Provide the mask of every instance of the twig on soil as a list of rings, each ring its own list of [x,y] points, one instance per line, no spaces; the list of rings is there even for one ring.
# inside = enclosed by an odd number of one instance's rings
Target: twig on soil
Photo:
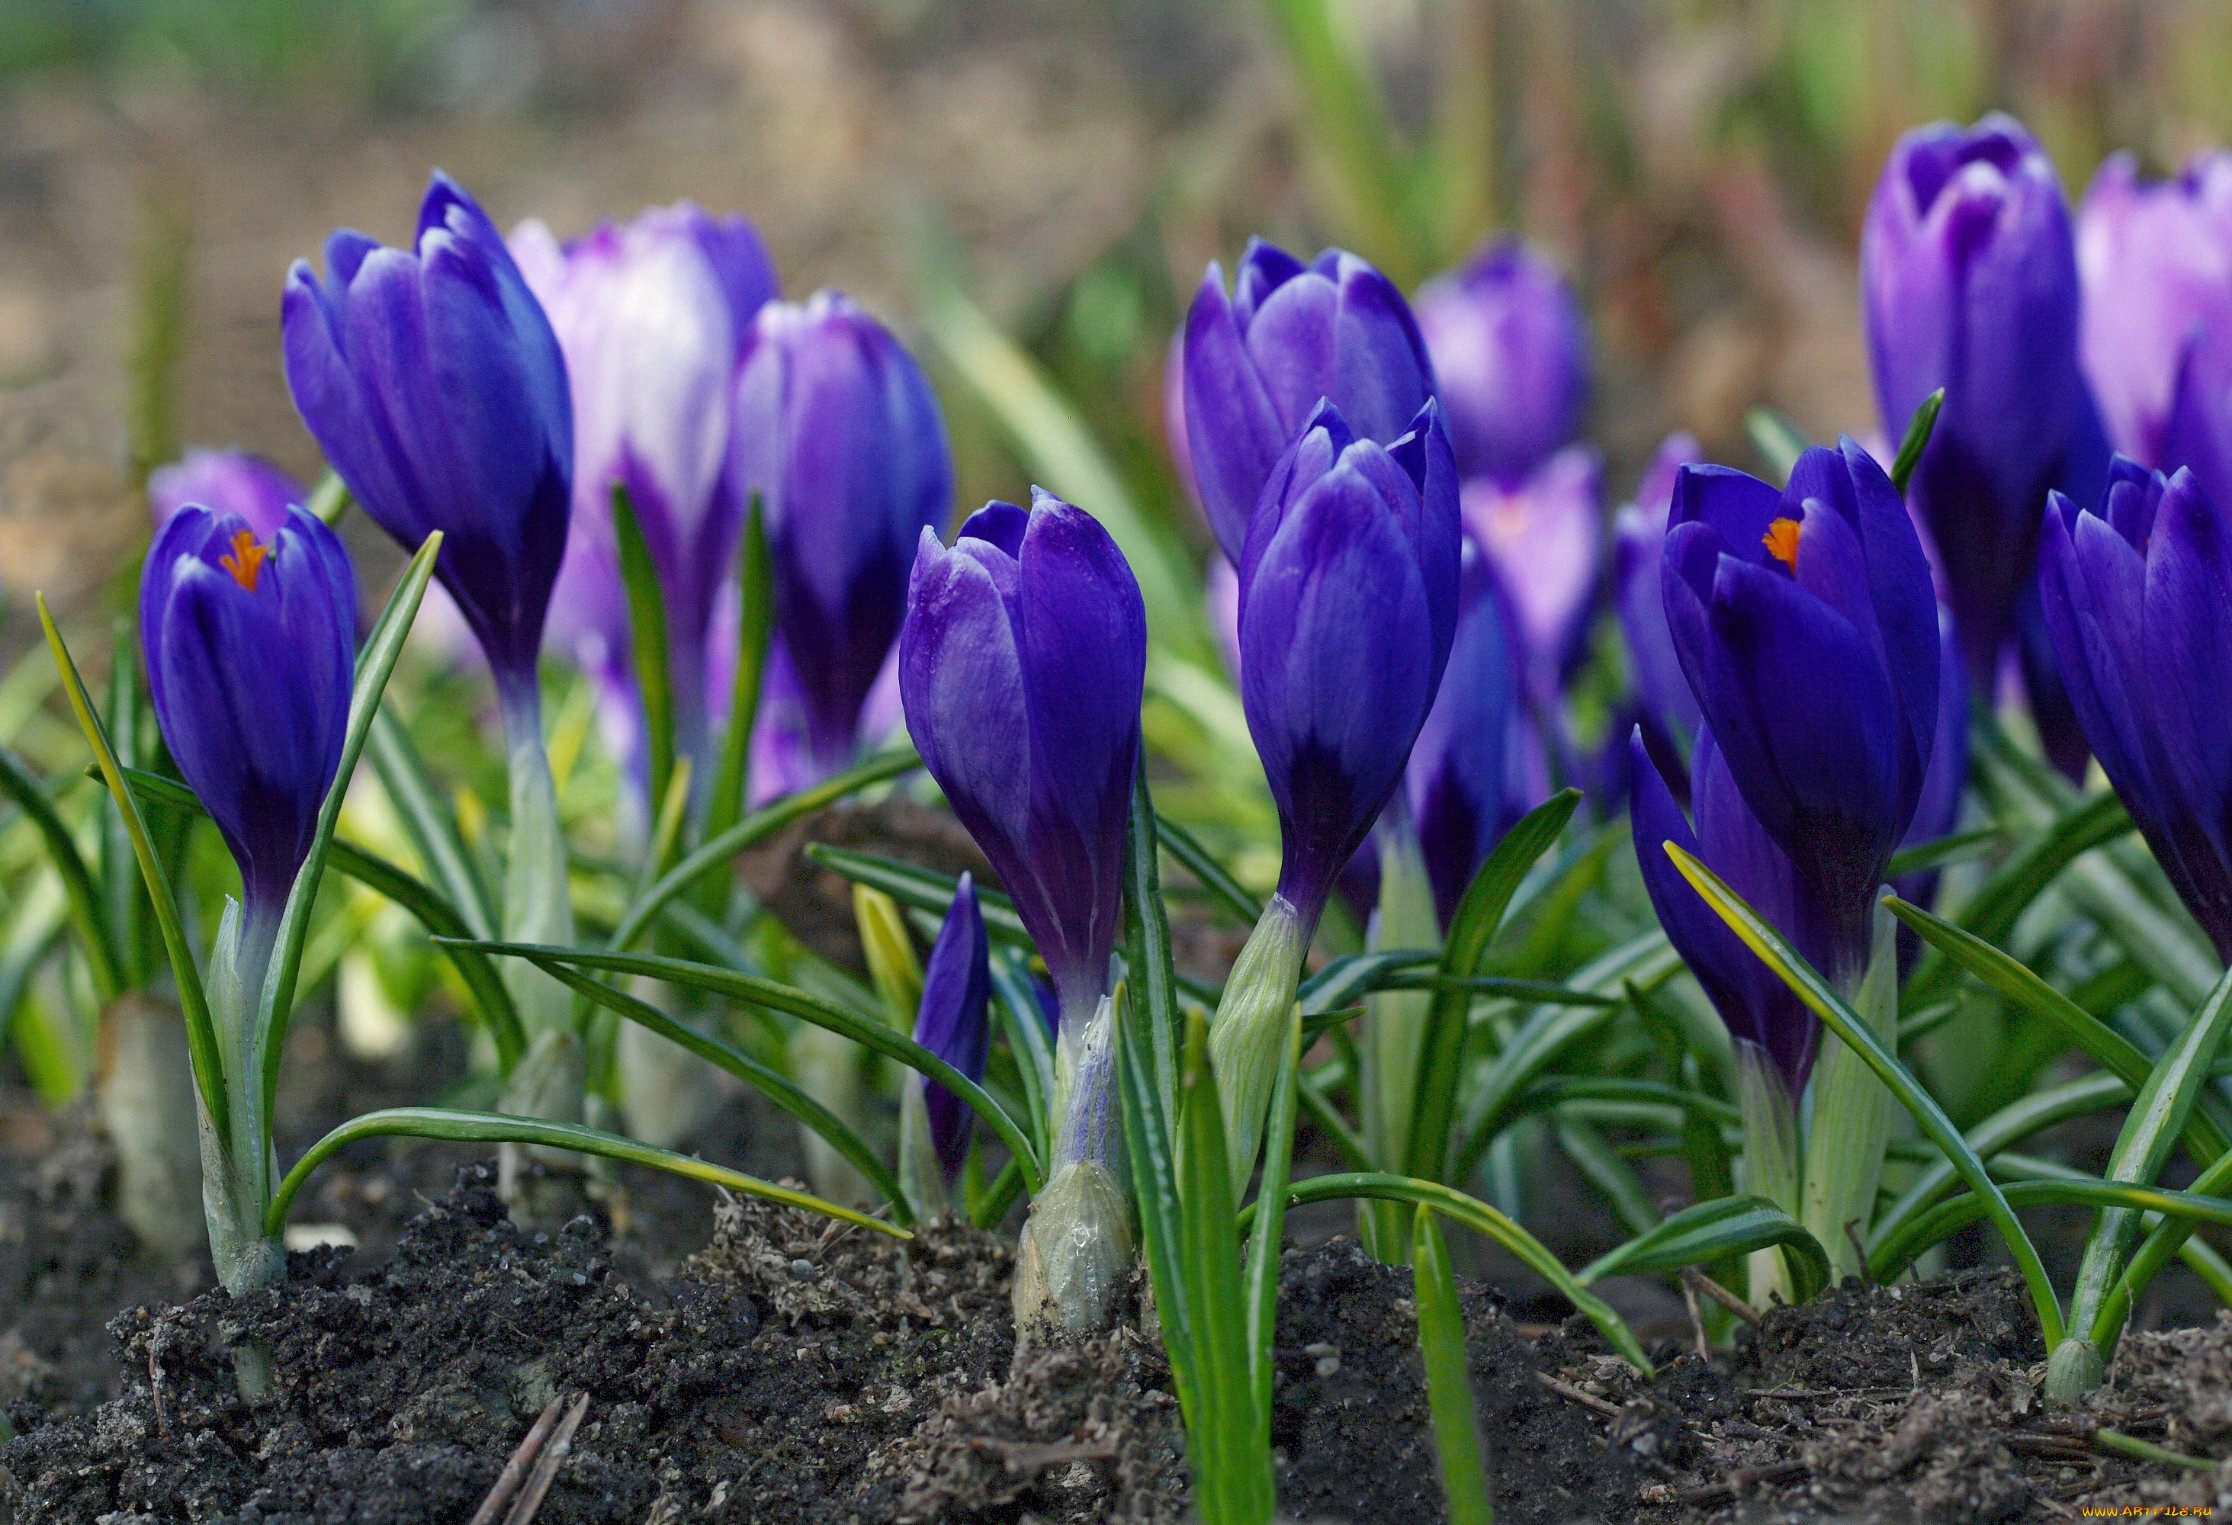
[[[1708,1297],[1751,1326],[1758,1327],[1761,1315],[1743,1299],[1692,1265],[1681,1270],[1681,1279],[1686,1291],[1691,1289]]]
[[[505,1525],[530,1525],[551,1487],[570,1449],[573,1437],[581,1422],[589,1402],[589,1394],[585,1390],[577,1396],[537,1460],[533,1471],[505,1520]]]
[[[1684,1507],[1702,1507],[1732,1500],[1743,1490],[1762,1485],[1786,1482],[1805,1474],[1809,1469],[1807,1462],[1793,1460],[1735,1471],[1722,1481],[1681,1490],[1651,1490],[1644,1499],[1646,1503]]]
[[[1624,1412],[1621,1407],[1539,1370],[1535,1374],[1538,1381],[1551,1391],[1564,1398],[1608,1418],[1618,1419]]]
[[[1696,1351],[1700,1360],[1709,1363],[1711,1354],[1710,1339],[1704,1323],[1698,1292],[1693,1283],[1685,1276],[1682,1286],[1686,1309],[1695,1337]]]
[[[565,1401],[563,1395],[553,1396],[513,1453],[492,1488],[471,1519],[470,1525],[496,1525],[499,1513],[519,1494],[518,1502],[503,1518],[504,1525],[526,1525],[542,1501],[568,1448],[587,1403],[587,1392],[581,1393],[561,1426],[559,1414]],[[554,1427],[563,1430],[560,1439],[546,1451]],[[528,1482],[527,1493],[519,1493],[524,1479]]]

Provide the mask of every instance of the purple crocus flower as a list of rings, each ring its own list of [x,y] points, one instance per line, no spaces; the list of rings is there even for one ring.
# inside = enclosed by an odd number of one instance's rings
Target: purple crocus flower
[[[179,460],[153,470],[146,481],[150,514],[158,527],[168,522],[181,507],[190,504],[240,516],[258,539],[267,542],[284,526],[289,507],[305,504],[307,495],[285,471],[262,456],[239,450],[187,450]]]
[[[899,645],[899,680],[909,732],[961,821],[999,873],[1054,980],[1064,1025],[1088,1018],[1103,993],[1121,918],[1121,861],[1139,745],[1146,648],[1145,611],[1135,578],[1106,530],[1087,513],[1037,490],[1031,510],[996,501],[970,517],[949,550],[931,529],[922,529]]]
[[[1458,622],[1461,533],[1454,466],[1435,404],[1420,408],[1410,431],[1386,447],[1352,433],[1338,408],[1322,403],[1272,472],[1239,563],[1243,707],[1280,816],[1284,855],[1278,894],[1298,912],[1305,947],[1335,876],[1365,837],[1398,782],[1441,683]]]
[[[1670,943],[1688,965],[1736,1042],[1767,1056],[1794,1096],[1803,1091],[1818,1049],[1819,1023],[1786,983],[1753,954],[1680,873],[1664,849],[1669,840],[1704,863],[1770,922],[1785,929],[1804,923],[1797,878],[1789,859],[1750,811],[1708,729],[1696,733],[1691,772],[1696,826],[1692,830],[1638,729],[1629,740],[1632,775],[1630,811],[1634,844],[1646,890]]]
[[[1564,279],[1547,259],[1514,238],[1485,243],[1464,266],[1421,287],[1416,300],[1416,318],[1430,355],[1459,473],[1468,483],[1483,477],[1507,493],[1519,490],[1539,467],[1577,436],[1591,383],[1587,332],[1581,311]]]
[[[1687,752],[1699,726],[1699,712],[1683,673],[1666,617],[1660,570],[1676,475],[1681,466],[1704,459],[1695,438],[1679,431],[1663,440],[1639,483],[1635,501],[1621,510],[1615,522],[1611,569],[1612,601],[1625,638],[1643,742],[1664,781],[1679,802],[1689,799]]]
[[[2045,626],[2086,738],[2171,882],[2224,959],[2232,960],[2232,658],[2232,528],[2189,468],[2167,477],[2119,457],[2100,505],[2082,509],[2057,492],[2045,513],[2040,582]]]
[[[1897,143],[1871,201],[1861,241],[1862,295],[1878,405],[1885,434],[1896,440],[1925,396],[1943,386],[1946,401],[1908,490],[1943,560],[1972,690],[1989,695],[2021,591],[2034,574],[2039,509],[2084,441],[2090,404],[2077,364],[2078,274],[2068,212],[2053,163],[2025,128],[2009,117],[1993,114],[1969,130],[1942,123],[1911,131]]]
[[[315,832],[316,821],[339,764],[352,689],[356,619],[356,584],[346,551],[332,529],[300,508],[289,508],[277,532],[261,536],[241,514],[188,504],[175,511],[155,537],[141,573],[140,624],[151,698],[162,735],[184,778],[216,823],[242,874],[247,935],[257,971]]]
[[[991,987],[987,936],[971,875],[964,873],[924,968],[914,1039],[972,1080],[982,1080],[989,1052],[990,1034],[987,1016]],[[975,1113],[945,1086],[925,1080],[923,1093],[932,1143],[950,1184],[964,1164]]]
[[[1337,249],[1326,250],[1307,266],[1283,250],[1256,238],[1249,243],[1228,298],[1220,265],[1211,263],[1187,316],[1184,340],[1184,409],[1188,457],[1206,518],[1228,558],[1240,564],[1252,517],[1274,467],[1321,400],[1335,404],[1355,437],[1388,444],[1411,428],[1416,413],[1434,394],[1433,369],[1412,312],[1393,283],[1361,258]]]
[[[776,634],[796,675],[802,747],[816,778],[841,770],[855,760],[863,708],[907,615],[909,576],[921,535],[942,525],[952,496],[952,470],[941,415],[920,367],[887,329],[840,292],[823,291],[803,305],[770,303],[757,315],[737,382],[734,461],[739,500],[762,493],[775,576]]]
[[[1888,859],[1913,820],[1939,725],[1940,649],[1937,608],[1922,547],[1899,495],[1874,459],[1847,437],[1836,450],[1813,448],[1799,458],[1785,491],[1726,467],[1685,465],[1677,477],[1662,575],[1665,612],[1684,674],[1746,808],[1790,861],[1797,885],[1795,919],[1783,928],[1832,979],[1855,980],[1867,958],[1870,911]]]
[[[542,303],[565,356],[574,422],[573,498],[567,550],[551,603],[549,642],[567,649],[632,721],[640,705],[632,669],[627,606],[612,523],[613,488],[624,484],[657,573],[667,621],[678,749],[709,777],[708,670],[715,607],[733,571],[743,512],[729,468],[733,378],[753,316],[777,292],[774,272],[755,229],[741,217],[716,219],[687,202],[647,211],[625,227],[607,223],[562,247],[539,221],[520,225],[509,245],[529,288]]]
[[[1463,559],[1459,614],[1440,688],[1413,745],[1405,773],[1405,791],[1442,926],[1446,930],[1457,903],[1488,853],[1528,803],[1517,786],[1524,772],[1516,752],[1523,743],[1522,676],[1510,627],[1511,618],[1496,576],[1477,552],[1468,547]]]
[[[565,362],[549,322],[495,228],[465,190],[437,171],[422,205],[414,251],[387,249],[354,230],[338,230],[327,240],[325,278],[299,260],[288,273],[282,311],[285,370],[296,408],[364,511],[412,552],[436,529],[445,535],[436,571],[487,655],[514,728],[537,711],[536,661],[551,589],[566,547],[574,436]]]
[[[1463,519],[1469,538],[1488,554],[1509,596],[1533,705],[1544,714],[1558,712],[1561,682],[1585,652],[1585,639],[1598,585],[1603,523],[1599,494],[1602,463],[1593,451],[1575,446],[1553,455],[1516,488],[1507,489],[1490,477],[1467,478],[1462,490]]]
[[[2131,154],[2114,154],[2100,166],[2078,212],[2075,252],[2085,294],[2079,331],[2082,362],[2113,448],[2144,466],[2166,470],[2189,463],[2174,454],[2169,434],[2192,352],[2232,345],[2232,153],[2198,154],[2175,180],[2142,186]],[[2083,503],[2094,499],[2065,485],[2064,490]],[[2226,484],[2204,482],[2213,493]]]

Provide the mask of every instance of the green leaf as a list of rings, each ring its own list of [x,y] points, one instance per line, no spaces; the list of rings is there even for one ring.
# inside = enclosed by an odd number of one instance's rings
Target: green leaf
[[[1664,1082],[1637,1078],[1578,1076],[1556,1076],[1534,1084],[1521,1096],[1513,1109],[1515,1114],[1542,1110],[1574,1100],[1600,1100],[1660,1105],[1698,1113],[1718,1127],[1740,1127],[1739,1108],[1716,1097]]]
[[[1263,1166],[1256,1215],[1246,1269],[1248,1318],[1247,1339],[1252,1382],[1252,1402],[1257,1425],[1255,1444],[1268,1455],[1271,1444],[1270,1424],[1274,1397],[1277,1284],[1285,1214],[1286,1190],[1291,1174],[1299,1095],[1302,1042],[1297,1004],[1276,1075],[1266,1123]]]
[[[1945,389],[1941,386],[1925,397],[1912,413],[1889,474],[1893,485],[1904,496],[1929,442],[1944,401]]]
[[[2135,1046],[2007,954],[1973,934],[1893,895],[1884,901],[1892,913],[1955,966],[1976,978],[2017,1010],[2062,1032],[2070,1043],[2136,1091],[2147,1083],[2153,1063]],[[2216,1122],[2197,1110],[2187,1120],[2185,1134],[2188,1146],[2203,1163],[2225,1154],[2229,1144]]]
[[[1263,903],[1234,879],[1198,839],[1180,825],[1159,814],[1155,818],[1156,834],[1162,845],[1200,882],[1211,898],[1242,926],[1252,928],[1262,916]]]
[[[1366,1172],[1315,1176],[1293,1183],[1288,1190],[1289,1207],[1327,1201],[1361,1198],[1427,1205],[1452,1221],[1474,1229],[1517,1256],[1584,1314],[1624,1358],[1647,1376],[1654,1370],[1629,1327],[1610,1306],[1594,1294],[1530,1233],[1495,1208],[1444,1184],[1384,1173]]]
[[[353,501],[352,496],[337,472],[328,467],[313,488],[305,505],[306,510],[330,527],[335,526],[346,514]]]
[[[103,775],[145,882],[178,990],[196,1086],[216,1140],[229,1153],[232,1146],[231,1121],[221,1055],[199,970],[183,930],[169,881],[154,852],[146,824],[126,781],[121,764],[93,710],[85,685],[41,595],[34,595],[42,628],[60,671],[67,698]]]
[[[1782,937],[1709,869],[1673,843],[1664,848],[1684,876],[1748,947],[1799,996],[1832,1032],[1867,1063],[1924,1132],[1955,1165],[1987,1211],[2028,1285],[2048,1350],[2059,1344],[2064,1332],[2059,1302],[2033,1244],[1987,1169],[1937,1103],[1844,1000]]]
[[[13,800],[38,833],[65,892],[70,922],[85,956],[97,999],[105,1005],[123,989],[121,963],[107,924],[101,914],[101,897],[72,835],[55,810],[44,789],[8,748],[0,745],[0,795]]]
[[[503,1142],[546,1146],[648,1166],[727,1188],[735,1192],[807,1210],[902,1239],[913,1237],[904,1229],[865,1214],[689,1156],[588,1127],[498,1114],[431,1108],[391,1108],[363,1114],[338,1126],[310,1147],[281,1182],[264,1216],[265,1232],[276,1238],[283,1230],[292,1201],[312,1172],[334,1153],[361,1139],[384,1136],[407,1136],[470,1143]]]
[[[1897,852],[1891,858],[1884,874],[1885,880],[1896,880],[1903,877],[1982,857],[2005,839],[2006,834],[1999,826],[1989,826],[1969,831],[1947,835]]]
[[[1811,444],[1803,433],[1786,415],[1766,407],[1754,407],[1747,412],[1744,422],[1748,436],[1766,465],[1772,480],[1778,485],[1786,483],[1798,459]]]
[[[261,1053],[263,1118],[271,1118],[303,951],[330,846],[351,778],[385,690],[435,566],[443,538],[439,531],[430,534],[412,559],[360,652],[338,767],[319,812],[309,849],[287,900],[278,929],[275,954],[257,1003],[251,1052]]]
[[[1578,1115],[1579,1109],[1561,1109],[1553,1116],[1552,1131],[1561,1151],[1589,1183],[1596,1188],[1626,1228],[1633,1233],[1646,1233],[1662,1221],[1649,1192],[1631,1166],[1615,1151],[1601,1133]]]
[[[1152,1059],[1151,1075],[1161,1104],[1158,1112],[1167,1120],[1174,1117],[1177,1106],[1178,1048],[1182,1029],[1177,998],[1179,985],[1165,907],[1160,890],[1156,848],[1161,820],[1154,808],[1145,773],[1144,752],[1135,768],[1123,866],[1125,955],[1128,981],[1133,985],[1138,1014],[1136,1021],[1144,1023]]]
[[[612,518],[621,580],[626,594],[631,646],[631,660],[644,719],[649,797],[655,801],[665,799],[675,758],[676,734],[675,703],[663,588],[625,483],[615,477],[611,485]]]
[[[1011,954],[995,951],[988,960],[995,993],[992,1012],[1016,1061],[1026,1106],[1031,1114],[1034,1140],[1043,1158],[1050,1156],[1055,1121],[1049,1111],[1056,1087],[1054,1054],[1033,987]]]
[[[2152,1231],[2128,1263],[2120,1279],[2104,1300],[2089,1332],[2096,1347],[2104,1356],[2112,1352],[2133,1304],[2172,1254],[2208,1249],[2189,1237],[2197,1224],[2192,1220],[2166,1216]],[[2195,1195],[2222,1198],[2232,1186],[2232,1153],[2227,1153],[2205,1168],[2186,1190]],[[2198,1268],[2206,1279],[2213,1280],[2207,1257],[2200,1257]],[[2198,1258],[2187,1252],[2189,1264]]]
[[[958,889],[958,877],[880,856],[811,842],[803,848],[806,858],[852,883],[881,892],[903,905],[942,918],[947,912]],[[990,939],[1030,952],[1034,946],[1009,896],[998,890],[979,885],[977,891],[981,913]]]
[[[1558,840],[1581,798],[1580,791],[1568,788],[1528,813],[1506,833],[1469,884],[1452,917],[1439,974],[1448,979],[1467,980],[1477,975],[1512,897],[1530,867]],[[1439,1180],[1448,1167],[1451,1129],[1456,1115],[1471,1001],[1470,991],[1446,988],[1435,991],[1421,1042],[1418,1089],[1407,1152],[1410,1175]]]
[[[1493,1513],[1473,1390],[1469,1378],[1463,1314],[1446,1243],[1428,1206],[1415,1208],[1412,1260],[1419,1346],[1425,1373],[1437,1460],[1450,1525],[1492,1525]]]
[[[790,824],[852,794],[920,767],[920,756],[911,747],[897,749],[868,760],[813,787],[785,796],[708,839],[678,862],[628,908],[607,945],[617,952],[633,946],[670,901],[688,893],[703,876],[728,867],[736,856],[775,835]]]
[[[2157,1180],[2190,1116],[2232,1020],[2232,972],[2228,972],[2179,1036],[2155,1064],[2131,1106],[2103,1174],[2108,1181],[2144,1186]],[[2099,1215],[2085,1247],[2071,1304],[2071,1323],[2088,1329],[2140,1226],[2134,1212],[2105,1208]]]
[[[2069,1205],[2156,1212],[2192,1225],[2204,1223],[2232,1227],[2232,1201],[2192,1191],[2177,1191],[2090,1179],[2015,1181],[1994,1188],[1994,1194],[2013,1207]],[[1888,1281],[1924,1250],[1992,1212],[1990,1206],[1971,1191],[1949,1199],[1914,1220],[1896,1239],[1889,1240],[1870,1254],[1870,1279]]]
[[[493,895],[472,853],[467,849],[449,798],[435,785],[405,727],[384,707],[374,722],[366,748],[401,828],[424,872],[478,937],[495,936],[499,926]]]
[[[973,1109],[1023,1163],[1027,1188],[1036,1194],[1044,1179],[1036,1151],[1022,1129],[986,1091],[936,1054],[882,1020],[790,986],[716,966],[660,956],[500,942],[473,943],[487,953],[524,958],[553,974],[566,967],[646,976],[788,1014],[848,1038],[936,1080]],[[611,1005],[612,988],[593,981],[582,992],[601,1004]]]
[[[872,1188],[883,1196],[902,1225],[911,1226],[912,1218],[895,1177],[877,1154],[842,1119],[786,1077],[728,1043],[677,1020],[628,992],[596,982],[570,969],[545,965],[555,977],[580,994],[722,1069],[758,1091],[824,1139],[859,1170]]]
[[[1182,1267],[1183,1216],[1172,1118],[1165,1112],[1155,1076],[1155,1047],[1125,983],[1120,983],[1113,997],[1118,1091],[1127,1158],[1141,1219],[1143,1251],[1165,1348],[1183,1413],[1191,1420],[1203,1401],[1195,1338],[1195,1308]]]
[[[1795,1277],[1793,1285],[1798,1301],[1808,1301],[1828,1283],[1829,1265],[1825,1252],[1811,1233],[1765,1197],[1730,1196],[1696,1204],[1667,1217],[1651,1230],[1627,1241],[1582,1270],[1577,1279],[1588,1285],[1610,1275],[1662,1273],[1770,1247],[1783,1247]]]
[[[766,534],[764,502],[758,489],[751,494],[740,544],[740,595],[739,644],[718,768],[707,802],[704,836],[716,838],[742,819],[748,794],[751,734],[759,712],[766,663],[773,627],[773,569]]]
[[[1319,971],[1302,981],[1297,992],[1306,1014],[1316,1015],[1353,1002],[1384,987],[1386,982],[1424,966],[1438,964],[1442,954],[1436,949],[1398,949],[1366,953],[1344,954],[1329,960]]]

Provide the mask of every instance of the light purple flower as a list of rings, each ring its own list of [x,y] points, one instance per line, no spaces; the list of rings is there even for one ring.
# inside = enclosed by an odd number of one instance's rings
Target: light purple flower
[[[242,518],[259,539],[270,540],[286,521],[288,507],[305,505],[308,496],[286,472],[264,457],[240,450],[190,449],[177,461],[155,469],[148,476],[147,492],[151,516],[159,528],[181,507],[190,503]]]
[[[1432,363],[1459,472],[1468,482],[1485,476],[1507,492],[1516,492],[1547,460],[1577,437],[1591,386],[1587,328],[1570,288],[1549,260],[1513,238],[1486,244],[1461,268],[1428,283],[1416,296],[1415,311]]]
[[[1531,694],[1538,706],[1555,705],[1563,676],[1581,655],[1598,585],[1604,522],[1600,503],[1601,459],[1585,447],[1571,447],[1552,456],[1515,489],[1506,489],[1487,476],[1465,480],[1461,495],[1468,538],[1485,551],[1504,584],[1515,618]]]

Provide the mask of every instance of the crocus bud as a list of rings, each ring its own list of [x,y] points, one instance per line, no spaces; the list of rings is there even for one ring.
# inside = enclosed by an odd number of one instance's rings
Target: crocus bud
[[[1870,954],[1871,912],[1887,861],[1913,820],[1939,721],[1940,646],[1937,607],[1921,545],[1896,489],[1871,457],[1847,437],[1836,450],[1814,448],[1799,457],[1785,491],[1726,467],[1684,466],[1677,477],[1662,576],[1665,612],[1685,677],[1745,806],[1790,861],[1797,885],[1795,922],[1784,929],[1833,978],[1856,981]]]
[[[282,312],[285,371],[297,408],[312,435],[365,511],[409,551],[435,530],[445,534],[436,572],[481,644],[511,712],[533,711],[536,660],[550,594],[565,549],[573,456],[571,411],[564,358],[547,319],[494,226],[463,188],[437,171],[421,208],[415,250],[388,249],[352,230],[337,231],[327,240],[324,280],[301,260],[288,273]]]
[[[2145,467],[2168,470],[2187,463],[2172,456],[2168,435],[2189,351],[2232,343],[2232,267],[2232,152],[2197,155],[2178,178],[2142,186],[2131,154],[2114,154],[2100,166],[2077,214],[2076,255],[2084,292],[2079,336],[2083,365],[2113,448]]]
[[[1895,147],[1866,213],[1861,252],[1863,306],[1880,417],[1887,438],[1900,438],[1914,409],[1936,388],[1945,388],[1943,408],[1908,490],[1942,560],[1973,691],[1990,693],[2021,589],[2034,574],[2037,527],[2046,492],[2058,483],[2091,407],[2077,367],[2078,279],[2069,216],[2054,166],[2030,134],[2013,119],[1993,114],[1969,130],[1942,123],[1909,132]]]
[[[1478,553],[1468,548],[1464,561],[1459,614],[1444,676],[1407,761],[1405,790],[1439,921],[1444,931],[1474,873],[1515,818],[1521,805],[1522,679],[1499,580]]]
[[[1434,392],[1433,370],[1410,307],[1387,277],[1358,257],[1336,249],[1322,252],[1309,266],[1260,239],[1249,242],[1228,297],[1221,268],[1212,262],[1187,315],[1184,342],[1184,410],[1188,456],[1204,512],[1225,555],[1239,565],[1254,511],[1276,464],[1321,400],[1333,402],[1355,436],[1385,444],[1402,435]]]
[[[885,663],[907,611],[909,573],[921,535],[942,525],[952,494],[952,470],[941,415],[920,367],[888,330],[843,294],[825,290],[803,305],[769,303],[754,322],[736,389],[734,462],[740,500],[761,493],[775,572],[775,632],[795,673],[804,748],[819,777],[841,770],[855,759],[864,703]]]
[[[1453,461],[1433,403],[1421,408],[1410,431],[1386,447],[1352,433],[1338,407],[1324,403],[1279,462],[1249,532],[1239,569],[1243,707],[1280,816],[1284,854],[1278,893],[1313,927],[1335,875],[1362,841],[1397,784],[1441,682],[1457,624],[1461,535]]]
[[[2040,581],[2045,626],[2088,742],[2173,886],[2224,959],[2232,953],[2232,695],[2232,527],[2189,469],[2166,477],[2119,457],[2102,502],[2082,509],[2057,492],[2046,510]]]
[[[1692,769],[1695,829],[1684,816],[1638,729],[1630,738],[1632,777],[1630,814],[1637,861],[1649,898],[1671,945],[1689,967],[1735,1041],[1767,1056],[1793,1098],[1803,1091],[1819,1044],[1819,1023],[1793,991],[1750,950],[1682,876],[1663,848],[1669,840],[1708,866],[1772,924],[1787,930],[1801,922],[1791,862],[1748,809],[1709,732],[1696,735]]]
[[[216,823],[241,872],[249,933],[272,933],[314,835],[317,818],[338,767],[347,721],[354,665],[356,590],[348,555],[332,529],[299,508],[289,509],[276,533],[260,537],[244,516],[191,504],[179,508],[157,534],[141,573],[140,621],[151,699],[163,737],[182,775]]]
[[[565,357],[574,423],[570,533],[551,606],[549,638],[602,680],[609,701],[636,713],[627,606],[612,522],[614,486],[624,485],[658,577],[667,624],[678,749],[710,778],[708,650],[716,603],[734,573],[743,510],[729,466],[733,377],[754,313],[777,293],[774,272],[756,232],[742,217],[716,219],[687,202],[645,212],[627,226],[607,224],[562,247],[539,221],[520,225],[509,244],[527,284],[542,303]]]
[[[1458,469],[1463,479],[1485,478],[1506,492],[1514,491],[1578,433],[1591,385],[1588,341],[1583,315],[1564,279],[1546,258],[1513,238],[1484,244],[1464,266],[1428,283],[1417,293],[1416,316],[1430,355]]]
[[[972,1080],[982,1081],[991,1038],[987,1016],[991,988],[987,937],[971,875],[963,875],[925,966],[914,1039]],[[966,1155],[975,1113],[943,1085],[926,1081],[923,1092],[931,1142],[948,1182],[958,1175]]]
[[[1666,617],[1660,572],[1676,473],[1682,465],[1703,460],[1697,441],[1686,433],[1674,433],[1661,443],[1638,487],[1635,501],[1622,509],[1615,522],[1611,575],[1613,604],[1625,638],[1643,742],[1661,776],[1678,800],[1689,798],[1686,757],[1699,725],[1698,711],[1681,668]]]
[[[269,541],[285,524],[288,507],[305,504],[307,496],[288,474],[265,458],[244,450],[187,450],[179,460],[151,471],[146,484],[150,513],[157,527],[166,523],[183,506],[194,503],[219,514],[237,514],[259,540]]]

